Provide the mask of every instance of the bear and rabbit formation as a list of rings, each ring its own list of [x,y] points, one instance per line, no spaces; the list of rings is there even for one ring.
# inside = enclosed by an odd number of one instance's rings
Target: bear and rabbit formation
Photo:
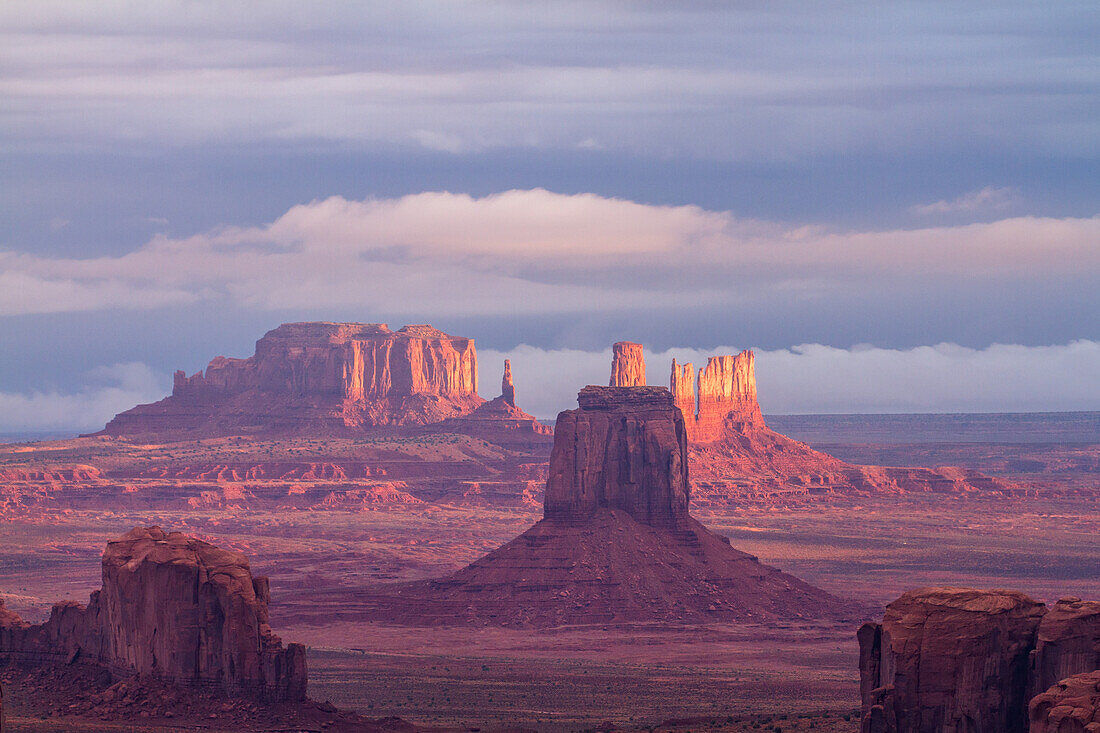
[[[78,661],[102,666],[115,676],[141,675],[176,685],[212,688],[226,695],[241,695],[271,702],[304,701],[307,681],[305,650],[299,643],[285,646],[269,627],[268,610],[270,595],[267,577],[252,577],[247,557],[177,532],[167,533],[155,526],[134,529],[108,544],[102,558],[102,589],[92,593],[87,606],[68,601],[55,604],[47,622],[33,626],[0,605],[0,657],[27,663],[72,663]]]
[[[445,579],[407,584],[381,592],[367,603],[367,615],[416,625],[462,623],[534,627],[613,622],[660,621],[764,622],[775,619],[850,620],[861,616],[864,609],[766,565],[729,545],[728,539],[712,533],[688,514],[691,487],[688,462],[688,434],[684,416],[667,389],[636,384],[645,378],[640,349],[617,346],[612,381],[629,381],[630,386],[587,386],[578,394],[578,408],[558,414],[544,501],[544,518],[512,541]]]

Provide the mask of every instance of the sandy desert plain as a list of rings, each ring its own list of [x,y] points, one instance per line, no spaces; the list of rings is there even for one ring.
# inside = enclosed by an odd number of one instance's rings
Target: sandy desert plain
[[[551,628],[472,626],[410,627],[363,615],[364,601],[378,585],[447,575],[517,535],[540,518],[549,444],[538,450],[514,451],[465,434],[355,438],[216,438],[159,444],[106,436],[0,445],[0,598],[30,621],[42,620],[57,599],[84,600],[100,584],[99,558],[105,543],[133,527],[160,524],[248,554],[255,572],[271,576],[271,624],[283,638],[308,645],[310,697],[377,718],[394,716],[424,727],[480,729],[857,730],[859,717],[856,624],[782,622],[765,624],[603,623]],[[779,485],[750,485],[720,497],[696,486],[691,513],[738,548],[827,591],[879,608],[907,589],[932,584],[1015,588],[1047,602],[1065,595],[1100,598],[1100,412],[1044,415],[926,416],[768,416],[769,426],[854,463],[967,467],[1004,480],[996,491],[836,493]],[[123,730],[130,724],[73,718],[63,690],[32,691],[33,681],[10,669],[2,673],[11,730]],[[147,720],[142,729],[179,729],[181,721]]]

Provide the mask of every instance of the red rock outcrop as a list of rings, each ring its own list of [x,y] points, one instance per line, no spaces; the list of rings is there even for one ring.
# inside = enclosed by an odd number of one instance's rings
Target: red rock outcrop
[[[470,413],[485,401],[477,395],[478,373],[476,351],[472,339],[450,336],[428,325],[411,325],[394,332],[384,324],[334,323],[287,323],[269,332],[257,342],[254,356],[244,359],[216,357],[204,371],[189,377],[177,371],[172,396],[157,403],[138,406],[115,417],[103,432],[116,435],[196,433],[206,435],[272,431],[343,431],[380,426],[423,425]]]
[[[556,432],[544,502],[544,516],[548,519],[574,521],[590,518],[600,509],[617,509],[625,512],[638,522],[651,525],[673,525],[687,517],[689,489],[684,422],[668,391],[658,387],[590,387],[583,388],[578,397],[580,409],[561,412],[554,427]]]
[[[684,421],[668,390],[652,387],[588,387],[578,395],[579,409],[563,412],[558,417],[542,520],[514,540],[445,579],[384,589],[363,602],[368,616],[412,625],[483,624],[514,626],[547,626],[614,622],[685,621],[762,622],[777,619],[855,619],[864,609],[759,562],[755,557],[732,548],[726,538],[715,535],[688,514],[689,488]]]
[[[638,343],[624,341],[613,344],[613,356],[611,374],[609,386],[616,387],[624,387],[643,386],[647,384],[643,351],[643,346]]]
[[[952,467],[931,468],[862,466],[847,463],[767,428],[758,402],[754,353],[748,350],[736,355],[710,357],[695,379],[692,365],[672,362],[670,390],[683,415],[688,438],[695,500],[700,504],[753,501],[795,503],[821,494],[838,493],[853,494],[950,493],[1008,490],[1008,483],[971,470]]]
[[[1057,682],[1044,692],[1031,699],[1029,712],[1030,733],[1100,733],[1100,669],[1072,676]]]
[[[1015,591],[936,587],[909,591],[887,606],[882,624],[864,624],[859,633],[863,733],[931,733],[937,731],[966,731],[974,733],[1021,733],[1027,729],[1028,661],[1045,608],[1039,603]]]
[[[1032,691],[1037,693],[1047,689],[1060,680],[1081,673],[1100,669],[1100,602],[1084,601],[1075,597],[1068,597],[1059,600],[1045,615],[1039,627],[1037,643],[1032,662]]]
[[[114,674],[152,677],[175,684],[216,688],[227,694],[244,694],[272,701],[294,701],[306,698],[306,665],[304,648],[296,643],[284,646],[268,625],[269,586],[266,577],[252,577],[247,559],[240,553],[225,550],[177,532],[166,533],[158,527],[136,528],[108,545],[102,560],[103,589],[93,593],[87,607],[69,601],[56,604],[47,623],[32,626],[0,608],[0,655],[36,662],[80,660],[103,665]]]

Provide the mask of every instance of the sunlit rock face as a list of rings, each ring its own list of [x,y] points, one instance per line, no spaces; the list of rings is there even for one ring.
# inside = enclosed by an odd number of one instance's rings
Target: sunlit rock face
[[[622,387],[645,386],[647,383],[644,357],[642,344],[624,341],[613,344],[613,359],[609,386],[616,387]]]
[[[765,427],[757,396],[754,353],[747,350],[735,356],[727,355],[710,357],[705,367],[699,370],[696,383],[692,364],[678,365],[674,359],[670,381],[670,390],[684,415],[690,440],[695,443],[707,443],[721,440],[731,435],[748,433]]]
[[[368,427],[424,425],[467,414],[485,402],[478,394],[478,361],[473,339],[451,336],[428,325],[412,325],[393,332],[384,324],[311,322],[285,324],[267,333],[257,342],[254,356],[244,359],[215,357],[204,371],[189,377],[177,371],[172,396],[154,404],[138,406],[115,417],[105,428],[106,434],[225,434],[255,432],[341,432]]]

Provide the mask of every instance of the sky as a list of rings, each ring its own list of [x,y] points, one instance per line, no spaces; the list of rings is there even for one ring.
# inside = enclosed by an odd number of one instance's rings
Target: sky
[[[256,339],[282,321],[325,320],[430,324],[475,339],[483,356],[483,396],[494,396],[501,358],[511,356],[524,406],[544,417],[568,407],[579,384],[605,380],[608,344],[621,338],[643,342],[651,352],[650,382],[665,383],[666,357],[757,349],[762,404],[770,413],[1100,410],[1100,17],[1094,2],[626,2],[263,2],[6,0],[0,14],[0,432],[96,429],[116,411],[166,394],[174,368],[196,371],[215,355],[248,356]]]

